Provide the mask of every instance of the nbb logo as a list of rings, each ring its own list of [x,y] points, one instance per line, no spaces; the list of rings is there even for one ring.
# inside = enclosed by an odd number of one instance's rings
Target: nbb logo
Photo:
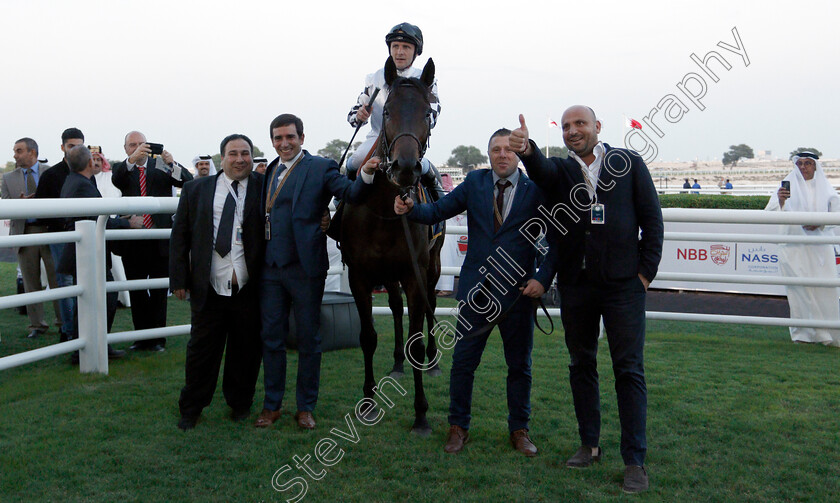
[[[677,260],[700,261],[705,261],[710,259],[717,265],[723,265],[727,263],[730,253],[730,247],[720,244],[714,244],[709,247],[709,251],[703,248],[677,248]]]
[[[708,254],[707,250],[703,249],[699,249],[689,248],[684,249],[678,248],[677,251],[677,259],[696,261],[704,261],[708,259]]]

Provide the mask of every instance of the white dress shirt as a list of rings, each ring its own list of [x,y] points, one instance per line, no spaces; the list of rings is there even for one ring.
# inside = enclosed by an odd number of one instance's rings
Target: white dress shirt
[[[605,148],[602,142],[598,142],[598,144],[594,147],[593,152],[595,155],[595,160],[588,166],[577,154],[570,150],[569,152],[569,156],[578,162],[582,169],[585,177],[588,179],[587,188],[590,198],[594,197],[598,182],[600,172],[605,153]]]
[[[239,181],[237,206],[234,214],[234,218],[231,247],[230,251],[225,257],[221,257],[215,249],[215,240],[218,233],[225,201],[230,193],[229,189],[234,181],[223,173],[217,177],[215,193],[213,201],[213,245],[210,276],[210,282],[216,293],[222,296],[232,296],[232,280],[235,272],[237,284],[240,289],[244,287],[249,279],[245,258],[243,243],[237,243],[237,231],[242,225],[245,197],[247,190],[248,178]]]

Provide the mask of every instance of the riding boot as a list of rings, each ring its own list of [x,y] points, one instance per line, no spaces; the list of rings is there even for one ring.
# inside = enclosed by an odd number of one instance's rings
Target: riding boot
[[[446,193],[442,186],[441,176],[435,166],[430,161],[429,166],[429,170],[421,176],[421,182],[429,191],[433,202],[436,201],[443,197]]]

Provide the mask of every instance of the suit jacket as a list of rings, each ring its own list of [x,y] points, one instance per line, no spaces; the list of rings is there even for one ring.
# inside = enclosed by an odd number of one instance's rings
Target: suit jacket
[[[55,199],[60,198],[63,185],[71,170],[63,158],[61,161],[50,168],[40,173],[38,184],[34,198],[48,198]],[[65,218],[43,218],[38,220],[39,224],[47,226],[50,232],[56,232],[64,230]]]
[[[149,157],[146,166],[146,182],[147,196],[158,197],[173,197],[172,187],[182,187],[188,181],[192,180],[193,176],[185,168],[181,168],[181,179],[176,179],[169,173],[157,168],[158,163],[164,164],[161,159]],[[141,196],[139,177],[139,170],[135,168],[129,171],[127,167],[127,160],[115,164],[112,168],[112,184],[121,191],[123,197]],[[172,216],[168,214],[155,214],[151,216],[156,228],[172,228]]]
[[[498,287],[489,282],[485,285],[498,300],[506,299],[505,306],[519,295],[519,286],[527,279],[534,276],[537,246],[520,230],[532,219],[539,217],[538,207],[545,202],[543,191],[521,171],[508,215],[497,233],[494,229],[494,183],[492,170],[483,169],[470,172],[462,183],[448,194],[436,202],[416,205],[408,215],[411,220],[427,224],[432,224],[452,217],[466,210],[468,214],[468,231],[469,247],[461,271],[456,299],[466,301],[469,291],[477,285],[486,282],[487,275],[491,275],[505,286],[506,293],[500,292]],[[499,249],[512,259],[519,268],[513,267]],[[496,262],[507,275],[503,275],[490,259]]]
[[[592,224],[581,166],[574,159],[546,158],[532,141],[533,154],[521,158],[532,180],[551,196],[551,220],[563,230],[553,233],[551,250],[537,279],[547,287],[556,269],[560,284],[574,284],[582,275],[585,257],[586,277],[603,282],[627,280],[641,274],[650,281],[654,279],[661,259],[664,229],[658,195],[646,165],[639,155],[627,149],[613,148],[606,144],[596,194],[605,207],[603,224]],[[573,190],[577,190],[577,200],[586,199],[585,204],[572,202]]]
[[[196,179],[184,185],[175,217],[169,244],[170,248],[169,256],[170,290],[183,289],[190,290],[191,306],[196,310],[201,310],[206,300],[209,289],[214,240],[214,200],[217,181],[222,172],[217,175]],[[260,200],[264,178],[262,174],[250,172],[243,210],[243,238],[244,255],[249,278],[248,283],[257,284],[263,261],[264,245],[264,225],[263,214],[260,208]]]
[[[311,277],[325,276],[328,269],[329,263],[326,247],[326,233],[320,229],[321,218],[332,197],[344,199],[351,203],[361,203],[368,188],[359,175],[354,182],[340,174],[337,163],[333,160],[311,155],[304,149],[303,156],[295,170],[296,180],[294,187],[284,186],[284,191],[292,187],[293,193],[290,211],[292,218],[291,226],[292,236],[271,235],[271,240],[267,242],[266,247],[277,246],[277,239],[293,239],[299,260],[306,274]],[[269,191],[275,176],[275,169],[280,162],[279,156],[267,166],[261,206],[264,215],[266,202],[270,199]],[[276,201],[272,213],[279,207]]]
[[[98,189],[90,179],[78,173],[70,172],[64,182],[60,194],[60,198],[102,198],[101,194]],[[70,243],[64,248],[55,270],[61,274],[69,274],[75,276],[76,256],[76,249],[77,243]],[[106,224],[106,228],[113,229],[129,229],[130,225],[128,219],[118,218],[109,218]],[[65,230],[74,230],[76,220],[96,220],[97,216],[70,217],[65,220]],[[110,249],[106,253],[106,270],[110,270]]]
[[[25,181],[22,168],[17,168],[14,170],[2,175],[2,187],[0,187],[0,194],[3,199],[20,199],[20,194],[25,193]],[[11,219],[10,235],[18,235],[24,233],[26,219]],[[43,166],[41,166],[40,170],[43,170]]]
[[[163,163],[162,159],[149,157],[146,164],[146,182],[147,196],[158,197],[173,197],[173,187],[183,187],[184,183],[194,178],[185,168],[181,168],[181,179],[176,179],[168,172],[157,168],[157,162]],[[139,177],[139,170],[135,168],[129,171],[127,167],[127,159],[115,164],[112,168],[112,184],[121,191],[123,197],[141,196]],[[151,214],[155,228],[171,228],[173,215],[165,214]],[[167,257],[169,248],[168,243],[164,240],[158,240],[158,249],[160,256]],[[119,253],[125,256],[131,255],[133,251],[140,250],[124,244],[120,248]]]

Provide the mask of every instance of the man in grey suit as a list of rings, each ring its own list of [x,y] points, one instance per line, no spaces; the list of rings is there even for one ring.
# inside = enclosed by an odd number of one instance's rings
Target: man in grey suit
[[[34,196],[40,177],[49,166],[41,166],[38,160],[38,145],[33,139],[24,137],[15,142],[13,149],[16,169],[3,175],[1,194],[3,199],[29,199]],[[50,288],[57,288],[54,261],[48,245],[20,247],[16,250],[26,293],[41,290],[41,261],[44,262]],[[46,332],[49,326],[44,320],[44,311],[42,303],[26,305],[30,323],[27,337],[33,338]],[[16,219],[11,222],[10,235],[16,235],[46,232],[46,227],[40,224],[34,219]],[[54,301],[57,325],[61,325],[58,301]]]

